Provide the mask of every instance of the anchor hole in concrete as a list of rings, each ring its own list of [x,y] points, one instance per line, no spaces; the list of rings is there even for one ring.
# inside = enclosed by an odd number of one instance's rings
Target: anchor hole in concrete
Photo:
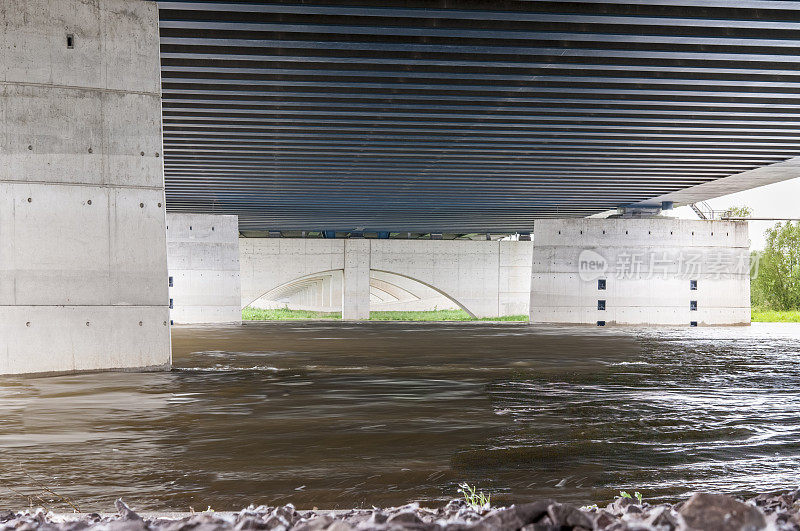
[[[66,37],[67,48],[70,49],[74,49],[75,41],[75,39],[74,34],[67,34]]]

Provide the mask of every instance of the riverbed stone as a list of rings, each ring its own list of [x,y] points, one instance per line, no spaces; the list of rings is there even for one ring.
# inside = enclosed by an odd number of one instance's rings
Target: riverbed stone
[[[123,502],[122,498],[115,500],[115,506],[122,520],[142,520],[142,518]]]
[[[680,513],[688,529],[703,531],[756,531],[766,528],[766,520],[761,510],[755,506],[746,504],[732,497],[720,494],[696,493],[680,509]]]
[[[401,524],[405,526],[418,526],[424,523],[422,519],[413,511],[404,511],[391,516],[387,521],[387,524],[392,524],[396,525]]]
[[[590,516],[574,506],[566,504],[552,503],[547,507],[547,512],[554,525],[560,528],[565,527],[578,530],[583,529],[589,530],[593,529],[593,522]]]
[[[583,509],[547,499],[507,507],[471,508],[462,501],[454,501],[436,509],[422,508],[416,503],[400,507],[363,509],[333,512],[315,510],[299,512],[291,505],[277,507],[251,506],[237,513],[196,513],[177,519],[143,516],[121,501],[117,505],[118,515],[54,515],[43,510],[0,513],[0,531],[347,531],[504,531],[754,531],[766,528],[777,531],[800,531],[800,513],[797,493],[789,493],[759,496],[747,503],[728,496],[713,494],[697,494],[686,502],[653,506],[646,503],[638,504],[628,501],[609,504],[607,509],[599,509],[595,506]]]
[[[669,507],[665,507],[657,507],[650,511],[650,515],[645,520],[646,524],[659,531],[672,531],[678,527],[679,523],[677,517]]]
[[[495,511],[491,513],[476,523],[472,529],[476,531],[491,530],[517,530],[529,524],[534,523],[547,514],[548,506],[555,502],[551,500],[544,500],[542,501],[518,505],[513,505],[508,508]]]
[[[601,509],[594,515],[593,525],[593,529],[599,530],[603,530],[614,523],[618,521],[616,516],[609,512],[605,510]]]

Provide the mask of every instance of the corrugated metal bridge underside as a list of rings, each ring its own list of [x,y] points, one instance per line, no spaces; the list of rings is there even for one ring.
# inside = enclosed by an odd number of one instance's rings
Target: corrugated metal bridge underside
[[[800,153],[800,2],[731,0],[641,0],[634,5],[616,1],[451,1],[308,0],[301,3],[160,1],[166,186],[168,210],[238,214],[241,229],[486,232],[530,230],[534,218],[590,215],[787,159]]]

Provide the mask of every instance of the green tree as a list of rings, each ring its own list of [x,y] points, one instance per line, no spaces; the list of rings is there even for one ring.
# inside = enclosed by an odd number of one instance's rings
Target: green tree
[[[752,301],[759,306],[763,305],[774,310],[789,310],[800,309],[800,223],[785,222],[777,224],[765,233],[767,240],[765,249],[758,256],[758,266],[751,283]]]
[[[724,211],[721,217],[724,218],[749,218],[752,214],[752,209],[746,206],[733,206]]]

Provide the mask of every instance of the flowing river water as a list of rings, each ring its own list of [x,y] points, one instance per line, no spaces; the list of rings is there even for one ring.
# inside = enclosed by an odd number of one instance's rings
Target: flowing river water
[[[800,324],[755,324],[751,327],[659,329],[544,328],[514,323],[413,323],[271,322],[232,327],[174,327],[173,332],[174,370],[167,373],[99,373],[42,378],[0,377],[0,508],[47,504],[56,511],[69,509],[60,497],[67,497],[83,511],[113,511],[113,499],[121,497],[140,510],[238,509],[251,504],[294,504],[301,508],[342,508],[400,504],[416,499],[433,505],[456,495],[457,483],[467,481],[493,494],[493,501],[505,503],[547,497],[584,504],[606,501],[620,490],[639,490],[647,500],[673,499],[699,489],[744,494],[798,487],[800,480]]]

